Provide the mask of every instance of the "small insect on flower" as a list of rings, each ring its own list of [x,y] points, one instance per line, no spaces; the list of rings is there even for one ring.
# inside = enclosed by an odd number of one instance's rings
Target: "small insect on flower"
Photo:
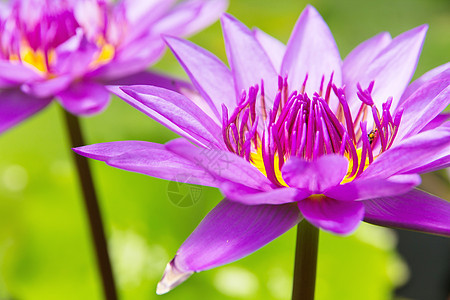
[[[368,135],[369,143],[372,144],[374,139],[375,139],[377,131],[377,128],[373,129]]]
[[[387,33],[382,33],[360,44],[342,61],[331,32],[317,11],[308,5],[300,17],[286,46],[258,29],[251,30],[228,14],[221,19],[230,69],[209,52],[187,41],[166,36],[167,43],[185,70],[201,96],[190,99],[178,93],[151,86],[116,86],[109,88],[131,105],[183,136],[164,145],[147,142],[125,141],[86,146],[74,149],[79,154],[105,162],[112,166],[169,180],[176,174],[188,169],[196,180],[190,183],[219,187],[226,197],[204,219],[182,246],[169,264],[157,289],[158,294],[167,292],[188,278],[192,273],[209,269],[237,260],[260,248],[292,227],[304,218],[316,227],[341,235],[349,234],[355,230],[361,221],[445,235],[450,235],[450,203],[415,188],[420,182],[419,174],[450,166],[450,122],[441,112],[450,102],[450,65],[446,64],[430,71],[409,85],[419,57],[427,29],[425,25],[410,30],[394,38]],[[213,166],[204,155],[205,149],[216,158]],[[157,169],[152,164],[154,160],[161,161]]]
[[[7,3],[0,3],[0,133],[46,107],[55,97],[66,110],[76,115],[89,115],[97,113],[106,108],[111,95],[104,85],[113,84],[151,84],[173,89],[185,88],[185,84],[154,73],[145,72],[146,68],[157,61],[164,52],[165,46],[160,34],[169,34],[179,36],[189,35],[214,22],[227,7],[227,0],[187,0],[176,4],[172,1],[161,0],[153,1],[123,0],[119,1],[105,0],[12,0]]]

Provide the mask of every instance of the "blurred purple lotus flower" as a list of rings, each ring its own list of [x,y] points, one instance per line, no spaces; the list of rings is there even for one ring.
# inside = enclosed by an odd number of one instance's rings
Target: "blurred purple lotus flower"
[[[190,183],[219,187],[226,197],[205,218],[178,251],[176,256],[168,265],[156,292],[165,293],[187,279],[192,273],[212,268],[237,260],[260,248],[292,227],[304,218],[317,227],[338,234],[350,234],[361,221],[445,235],[450,235],[450,203],[415,188],[421,182],[418,174],[446,167],[450,165],[450,123],[447,115],[438,115],[450,102],[450,65],[446,64],[430,71],[408,86],[417,64],[427,27],[417,27],[392,39],[388,33],[382,33],[360,44],[342,62],[331,32],[316,10],[309,5],[301,15],[286,46],[257,29],[252,31],[228,14],[221,18],[230,69],[210,53],[189,42],[174,38],[166,38],[167,42],[202,97],[191,100],[178,93],[151,86],[111,87],[113,91],[131,105],[183,136],[164,145],[137,141],[114,142],[81,147],[74,150],[81,155],[103,161],[114,167],[171,180],[181,173],[190,174]]]
[[[191,34],[215,21],[227,6],[227,0],[189,0],[176,4],[174,0],[123,0],[116,3],[109,0],[14,0],[8,5],[0,3],[0,133],[44,108],[55,97],[65,109],[76,115],[88,115],[100,112],[109,103],[110,93],[105,89],[104,84],[151,84],[171,88],[171,79],[143,71],[162,56],[165,46],[160,34],[182,36]]]

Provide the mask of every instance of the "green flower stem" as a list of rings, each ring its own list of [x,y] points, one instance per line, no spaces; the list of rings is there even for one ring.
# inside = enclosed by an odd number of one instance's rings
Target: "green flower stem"
[[[297,237],[293,285],[292,300],[313,300],[314,298],[316,273],[317,257],[318,246],[319,230],[304,219],[304,220],[299,223],[297,227]]]
[[[76,166],[79,179],[88,216],[91,234],[95,248],[97,264],[101,275],[102,283],[105,299],[110,300],[114,300],[118,299],[110,260],[107,248],[107,241],[105,235],[101,214],[89,165],[87,159],[84,157],[72,152]],[[85,145],[80,125],[79,119],[75,116],[64,110],[65,118],[70,138],[71,148]]]

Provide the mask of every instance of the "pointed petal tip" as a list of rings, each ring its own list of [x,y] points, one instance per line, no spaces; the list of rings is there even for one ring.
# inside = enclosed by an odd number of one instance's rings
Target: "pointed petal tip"
[[[248,28],[248,27],[235,17],[232,15],[228,13],[224,13],[220,18],[220,21],[222,28],[224,36],[225,36],[226,27],[227,28],[233,28],[236,26],[240,29],[245,31],[248,33],[252,31]]]
[[[310,13],[319,14],[319,13],[315,7],[310,4],[307,4],[304,10],[303,9],[303,13]]]
[[[80,150],[84,147],[82,145],[81,147],[77,147],[71,148],[71,150],[80,155],[83,155],[83,152]]]
[[[170,261],[167,265],[162,278],[157,285],[156,294],[161,295],[167,293],[188,279],[194,272],[190,271],[184,272],[177,268],[175,264],[176,257]]]
[[[381,40],[388,40],[390,42],[392,39],[392,37],[390,33],[391,32],[383,31],[381,32],[374,37],[378,37]]]
[[[175,42],[177,41],[184,40],[175,36],[166,34],[162,34],[161,37],[168,46],[170,46],[170,44],[173,40]]]
[[[109,92],[114,93],[121,87],[117,85],[106,85],[105,87]]]
[[[238,20],[235,17],[228,13],[223,13],[221,17],[220,16],[220,20],[223,22],[224,21],[233,21]]]
[[[423,24],[419,26],[418,26],[407,31],[399,35],[399,36],[414,37],[419,41],[423,43],[423,39],[424,40],[428,30],[429,26],[428,24]]]
[[[415,28],[419,31],[427,31],[429,27],[429,25],[427,24],[423,24]]]

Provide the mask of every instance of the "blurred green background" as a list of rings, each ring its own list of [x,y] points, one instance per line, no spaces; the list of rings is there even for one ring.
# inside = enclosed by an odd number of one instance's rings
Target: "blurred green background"
[[[48,109],[0,137],[0,299],[101,299],[102,295],[85,214],[73,166],[61,110],[57,103],[53,103]],[[194,206],[183,208],[175,206],[168,198],[168,182],[112,168],[95,161],[91,161],[103,212],[115,274],[122,299],[290,299],[295,243],[295,229],[289,232],[252,255],[232,264],[194,275],[190,280],[166,295],[156,296],[155,289],[166,264],[201,219],[221,198],[219,191],[209,188],[202,188],[200,199]],[[317,284],[317,299],[392,299],[392,288],[407,281],[409,270],[395,251],[396,238],[391,230],[364,224],[353,235],[343,238],[321,232]],[[450,50],[450,2],[445,0],[387,0],[369,1],[347,0],[319,0],[310,2],[319,10],[333,33],[343,57],[356,45],[381,31],[389,31],[393,36],[427,22],[430,27],[416,75],[448,61]],[[109,108],[102,114],[82,120],[88,143],[128,140],[145,140],[163,143],[177,136],[119,100],[114,98]],[[308,2],[292,1],[231,0],[229,12],[251,27],[256,26],[286,43],[298,16]],[[220,25],[217,23],[190,39],[226,60]],[[154,69],[178,76],[186,76],[169,51]],[[436,194],[449,195],[448,183],[436,181],[434,177],[426,177],[425,182]]]

